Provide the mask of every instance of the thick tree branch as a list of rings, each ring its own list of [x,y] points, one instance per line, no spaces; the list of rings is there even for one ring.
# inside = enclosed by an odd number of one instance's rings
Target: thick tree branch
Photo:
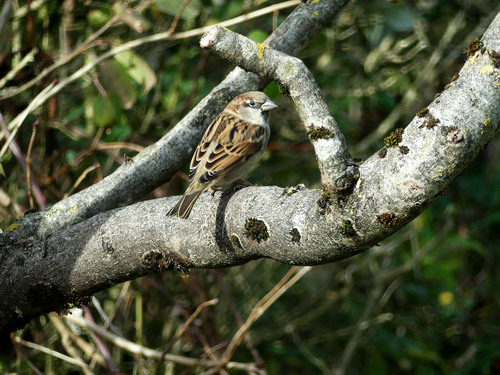
[[[233,192],[219,192],[212,198],[208,192],[201,196],[189,220],[167,219],[165,214],[175,201],[175,197],[145,202],[101,214],[43,239],[27,237],[21,239],[15,234],[21,227],[0,237],[0,296],[0,332],[6,332],[20,326],[39,314],[63,308],[67,302],[81,302],[83,297],[117,283],[155,271],[173,268],[186,273],[188,268],[228,267],[262,257],[271,258],[291,264],[320,264],[351,256],[388,237],[418,215],[471,161],[496,133],[500,125],[500,14],[486,31],[481,44],[471,46],[470,55],[456,80],[424,110],[415,117],[403,132],[396,132],[388,141],[389,145],[363,163],[360,168],[360,176],[352,193],[343,200],[334,199],[317,190],[252,187]]]
[[[111,175],[94,185],[59,202],[50,208],[24,217],[19,221],[20,227],[18,233],[20,238],[32,236],[43,237],[105,211],[133,202],[172,178],[177,171],[189,160],[206,127],[228,101],[238,94],[264,87],[268,83],[255,75],[236,68],[208,95],[164,137],[135,156],[132,162],[121,166]],[[316,31],[320,29],[333,18],[349,0],[334,0],[300,4],[264,43],[278,50],[292,54],[298,47],[306,44]]]
[[[287,94],[291,99],[302,121],[313,144],[321,175],[322,185],[325,191],[332,193],[342,191],[351,190],[355,182],[355,176],[358,176],[358,169],[352,159],[347,147],[343,134],[324,100],[320,89],[311,73],[302,61],[270,47],[264,44],[258,44],[243,36],[218,26],[215,26],[202,37],[200,43],[201,47],[208,49],[246,70],[254,72],[278,82],[285,90]]]

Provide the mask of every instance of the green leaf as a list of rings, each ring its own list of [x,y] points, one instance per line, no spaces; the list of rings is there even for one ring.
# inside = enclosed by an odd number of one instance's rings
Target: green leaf
[[[101,127],[109,126],[118,119],[120,113],[119,109],[120,105],[119,99],[115,95],[104,96],[99,93],[94,99],[92,105],[93,118],[96,124]]]
[[[103,135],[103,141],[107,142],[111,142],[122,141],[130,138],[132,132],[131,128],[132,128],[130,124],[125,119],[108,131],[105,132],[105,135]]]
[[[91,11],[87,14],[87,18],[88,22],[92,28],[96,29],[101,27],[105,25],[109,20],[111,15],[109,9],[104,8],[102,9],[96,9]]]
[[[75,106],[77,107],[70,108],[67,113],[66,112],[63,116],[63,122],[69,123],[75,121],[83,115],[84,115],[84,110],[85,110],[84,106]]]
[[[173,16],[176,16],[185,0],[156,0],[155,3],[156,7],[162,12],[169,14]],[[186,20],[191,20],[197,17],[200,13],[202,8],[200,0],[191,0],[187,5],[182,13],[180,18]]]
[[[268,34],[258,29],[254,30],[253,30],[246,36],[250,39],[258,43],[262,43],[263,42],[267,39],[268,35]]]
[[[118,96],[122,104],[123,108],[127,109],[131,108],[136,101],[137,97],[137,90],[133,80],[127,71],[127,70],[122,64],[115,60],[109,60],[101,63],[100,81],[107,94],[113,94]]]
[[[140,14],[136,11],[127,7],[122,3],[122,2],[118,1],[113,4],[113,10],[116,15],[126,24],[133,30],[139,33],[141,33],[147,30],[151,27],[147,19]]]
[[[115,56],[115,58],[118,62],[124,66],[128,74],[138,83],[143,87],[143,93],[149,92],[154,85],[155,85],[157,81],[155,72],[154,72],[146,61],[132,51],[125,51]]]

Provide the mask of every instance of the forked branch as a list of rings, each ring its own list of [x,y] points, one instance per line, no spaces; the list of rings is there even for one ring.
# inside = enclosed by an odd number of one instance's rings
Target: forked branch
[[[311,73],[300,59],[281,52],[261,43],[257,43],[241,35],[219,26],[214,26],[201,38],[200,45],[246,70],[253,72],[277,82],[292,101],[306,129],[308,135],[314,147],[321,174],[322,185],[324,190],[330,193],[344,192],[351,190],[359,174],[358,169],[351,157],[341,130],[330,111],[322,95],[321,90]]]

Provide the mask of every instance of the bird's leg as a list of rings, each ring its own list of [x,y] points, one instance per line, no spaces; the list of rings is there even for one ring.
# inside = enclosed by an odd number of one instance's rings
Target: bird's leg
[[[213,186],[212,185],[209,189],[210,193],[212,197],[215,195],[215,192],[220,191],[225,189],[221,188],[217,188]]]

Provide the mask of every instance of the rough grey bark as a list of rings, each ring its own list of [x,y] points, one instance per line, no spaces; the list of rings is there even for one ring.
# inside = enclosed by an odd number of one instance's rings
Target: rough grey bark
[[[304,188],[252,187],[236,191],[219,192],[213,197],[208,193],[201,196],[189,220],[166,218],[165,214],[178,197],[149,201],[103,213],[42,239],[30,237],[20,240],[16,233],[20,228],[0,237],[0,296],[0,331],[5,332],[25,323],[33,317],[51,310],[62,308],[68,302],[85,302],[84,297],[111,285],[155,271],[170,269],[186,272],[190,268],[233,266],[256,258],[267,257],[291,264],[320,264],[351,256],[368,248],[392,234],[418,215],[471,161],[488,142],[500,126],[500,15],[498,15],[483,37],[483,46],[471,54],[456,80],[423,111],[418,114],[404,130],[393,135],[392,147],[385,148],[365,161],[359,168],[359,178],[351,194],[340,198]]]

